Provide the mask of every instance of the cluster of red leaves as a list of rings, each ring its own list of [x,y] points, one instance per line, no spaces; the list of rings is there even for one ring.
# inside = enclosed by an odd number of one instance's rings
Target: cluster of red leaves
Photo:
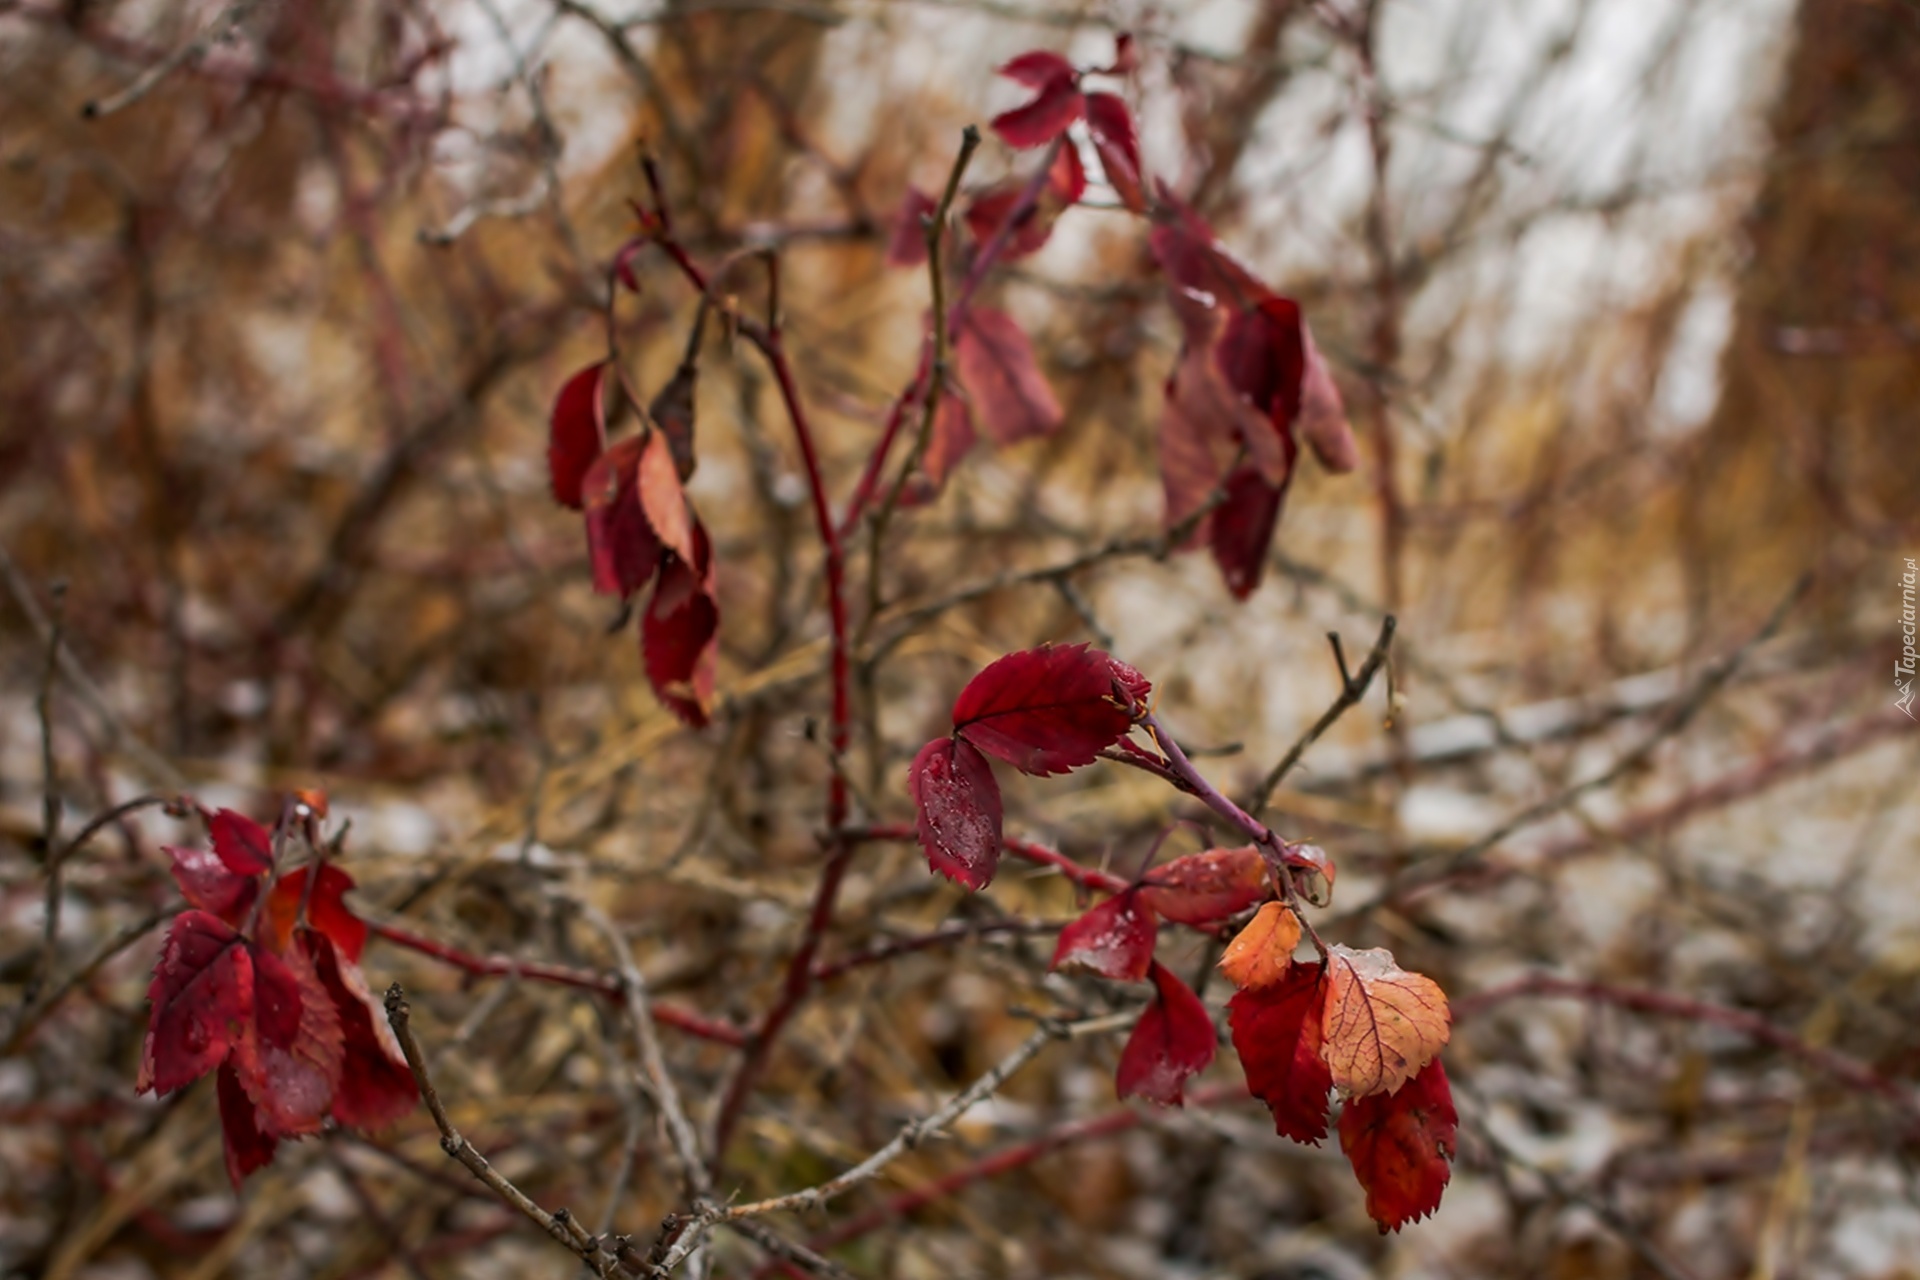
[[[1085,766],[1126,736],[1147,701],[1151,685],[1137,670],[1099,650],[1084,645],[1048,646],[1007,655],[985,668],[961,691],[952,708],[952,734],[928,742],[912,760],[908,785],[916,807],[918,836],[934,870],[971,889],[982,889],[992,880],[1003,844],[1003,813],[999,790],[986,756],[992,755],[1026,773],[1043,777]]]
[[[652,423],[643,433],[608,444],[606,398],[610,363],[602,361],[580,370],[563,385],[552,411],[549,440],[549,466],[552,494],[560,504],[583,512],[595,591],[629,601],[653,584],[653,594],[642,615],[641,634],[645,671],[657,697],[689,726],[704,727],[711,709],[716,671],[719,614],[710,538],[688,501],[683,486],[692,471],[692,369],[686,365],[656,397],[647,415]]]
[[[1031,100],[991,121],[998,136],[1017,149],[1051,146],[1051,161],[1033,197],[1022,181],[1003,181],[971,195],[962,216],[976,250],[999,238],[1002,257],[1020,257],[1044,246],[1060,213],[1080,201],[1088,183],[1071,128],[1082,124],[1108,183],[1124,207],[1153,221],[1150,248],[1168,280],[1170,301],[1183,330],[1182,352],[1167,380],[1159,436],[1169,528],[1197,517],[1185,545],[1208,545],[1230,591],[1243,600],[1258,587],[1302,439],[1329,469],[1344,473],[1358,465],[1357,449],[1337,387],[1296,302],[1275,293],[1220,245],[1208,224],[1161,183],[1149,191],[1132,116],[1121,96],[1082,88],[1085,75],[1125,75],[1136,66],[1134,45],[1122,35],[1112,65],[1082,71],[1054,52],[1036,51],[1015,57],[1000,73],[1035,91]],[[993,344],[973,340],[975,376],[987,349],[1006,372],[992,379],[969,375],[969,332],[964,323],[956,342],[963,403],[941,406],[924,463],[926,492],[935,491],[975,438],[967,405],[999,444],[1058,426],[1059,408],[1038,368],[1025,335],[1002,313],[992,312]],[[888,259],[900,266],[926,259],[919,223],[936,208],[931,195],[910,186],[896,222]]]
[[[214,1070],[228,1174],[237,1189],[247,1174],[271,1161],[279,1140],[317,1133],[327,1119],[362,1130],[380,1128],[410,1111],[417,1097],[415,1082],[358,965],[368,930],[342,900],[353,880],[336,866],[301,867],[274,879],[271,838],[264,827],[225,809],[207,816],[212,848],[168,847],[175,881],[192,908],[177,915],[165,940],[148,994],[151,1011],[137,1083],[139,1092],[171,1093]]]
[[[1337,1089],[1346,1099],[1338,1124],[1342,1148],[1367,1194],[1368,1213],[1387,1231],[1435,1210],[1450,1176],[1457,1120],[1439,1051],[1450,1037],[1450,1014],[1445,995],[1431,979],[1402,970],[1384,948],[1356,951],[1335,943],[1316,963],[1293,962],[1302,927],[1290,907],[1268,902],[1235,940],[1221,960],[1221,970],[1240,988],[1228,1004],[1230,1031],[1251,1091],[1268,1105],[1280,1135],[1315,1145],[1326,1136],[1330,1092]]]

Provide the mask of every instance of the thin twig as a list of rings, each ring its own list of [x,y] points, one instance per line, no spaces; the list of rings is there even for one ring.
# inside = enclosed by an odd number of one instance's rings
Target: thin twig
[[[74,837],[55,848],[49,846],[41,955],[23,993],[22,1006],[32,1004],[40,986],[51,973],[57,956],[65,867],[71,856],[86,845],[94,836],[107,827],[144,808],[170,803],[162,797],[146,795],[123,802],[106,810],[87,823]]]
[[[253,11],[272,0],[233,0],[193,40],[183,45],[144,72],[125,88],[106,99],[89,100],[81,107],[81,115],[87,119],[102,119],[138,102],[180,67],[199,60],[214,46],[230,38]]]
[[[1351,708],[1361,701],[1375,676],[1386,662],[1397,625],[1395,616],[1389,613],[1383,620],[1379,634],[1373,648],[1357,673],[1349,674],[1344,654],[1337,633],[1328,633],[1342,679],[1342,689],[1334,701],[1316,722],[1293,745],[1262,781],[1245,807],[1248,812],[1257,815],[1265,809],[1275,789],[1302,757],[1305,751]]]
[[[421,1048],[410,1027],[410,1009],[400,983],[394,982],[385,995],[385,1008],[388,1020],[440,1135],[442,1150],[465,1167],[496,1196],[540,1226],[541,1230],[582,1259],[599,1277],[623,1271],[620,1261],[572,1218],[567,1210],[550,1214],[505,1178],[455,1129],[432,1083]]]

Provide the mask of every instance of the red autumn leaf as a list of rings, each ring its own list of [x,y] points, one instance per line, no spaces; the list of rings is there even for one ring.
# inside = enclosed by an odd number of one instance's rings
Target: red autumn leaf
[[[1077,75],[1071,63],[1058,54],[1037,51],[1021,55],[1001,67],[999,73],[1038,91],[1028,103],[994,117],[990,126],[1010,145],[1022,150],[1045,145],[1061,135],[1084,111],[1084,100],[1077,86]]]
[[[1116,1078],[1119,1097],[1139,1096],[1166,1107],[1182,1104],[1186,1079],[1208,1067],[1214,1057],[1216,1045],[1214,1023],[1200,998],[1166,967],[1154,962],[1149,975],[1156,989],[1155,998],[1137,1023],[1121,1055]]]
[[[1047,645],[1006,655],[982,670],[959,694],[953,708],[954,729],[976,746],[1029,774],[1047,776],[1086,765],[1128,733],[1133,715],[1121,700],[1122,695],[1143,703],[1146,683],[1139,673],[1085,644],[1065,646]]]
[[[937,199],[915,186],[909,185],[894,216],[886,254],[886,261],[890,266],[910,267],[922,264],[927,260],[926,236],[922,221],[937,212]]]
[[[247,1096],[233,1067],[224,1063],[217,1071],[217,1096],[226,1168],[232,1184],[237,1191],[248,1174],[272,1162],[279,1138],[260,1129],[253,1102]]]
[[[927,446],[920,459],[920,470],[934,493],[942,488],[949,474],[976,441],[968,406],[961,397],[948,393],[944,395],[935,414]]]
[[[228,869],[238,875],[264,876],[272,869],[273,857],[271,835],[262,825],[232,810],[220,809],[206,819],[214,852]]]
[[[1242,464],[1226,480],[1224,502],[1210,514],[1209,546],[1232,596],[1245,600],[1260,584],[1286,488],[1269,485],[1256,467]]]
[[[1149,246],[1169,279],[1173,291],[1191,291],[1204,296],[1212,305],[1236,311],[1257,305],[1271,291],[1221,244],[1205,220],[1179,200],[1164,183],[1157,184],[1156,226],[1149,236]]]
[[[1132,118],[1124,101],[1116,95],[1105,93],[1091,93],[1084,96],[1088,131],[1108,182],[1125,206],[1135,212],[1143,212],[1145,207],[1139,146]]]
[[[301,935],[301,943],[339,1016],[343,1040],[341,1067],[332,1102],[332,1114],[340,1123],[362,1130],[380,1129],[410,1112],[419,1096],[416,1083],[382,1011],[356,966],[337,953],[337,943],[311,930]]]
[[[238,1043],[253,1034],[255,989],[253,955],[245,939],[217,917],[198,909],[178,914],[166,936],[148,993],[151,1010],[136,1087],[138,1092],[171,1093],[203,1075],[225,1060]]]
[[[969,397],[976,425],[998,444],[1005,445],[1028,437],[1050,433],[1063,422],[1064,413],[1037,362],[1029,337],[1007,313],[978,305],[969,309],[959,326],[954,345],[959,381]]]
[[[998,863],[1003,836],[1001,795],[987,760],[971,743],[959,737],[943,737],[928,743],[915,757],[909,769],[909,791],[916,808],[917,835],[934,871],[973,890],[983,889],[991,880]]]
[[[551,415],[548,457],[552,495],[559,504],[577,510],[581,508],[583,497],[582,485],[591,465],[605,449],[605,414],[601,390],[607,364],[603,361],[586,367],[568,379],[557,396]]]
[[[1335,1085],[1356,1098],[1378,1093],[1393,1093],[1437,1056],[1450,1037],[1450,1009],[1442,989],[1428,977],[1402,970],[1386,949],[1354,950],[1339,944],[1330,947],[1326,1003],[1323,1021],[1323,1052]]]
[[[640,448],[636,473],[639,504],[652,531],[664,547],[689,563],[695,559],[693,530],[694,520],[686,499],[670,443],[661,431],[647,433]]]
[[[1337,473],[1351,472],[1358,466],[1358,447],[1346,416],[1342,398],[1325,359],[1314,342],[1310,327],[1302,325],[1305,363],[1297,434],[1312,448],[1322,465]]]
[[[660,701],[692,728],[704,727],[711,712],[717,668],[718,601],[713,587],[711,543],[703,526],[693,523],[690,532],[694,557],[691,563],[671,554],[665,557],[658,586],[642,620],[641,634],[644,663],[650,683]]]
[[[1203,926],[1223,920],[1263,900],[1267,894],[1265,862],[1257,849],[1250,845],[1234,848],[1214,849],[1177,858],[1149,870],[1143,878],[1142,899],[1160,914],[1183,924]]]
[[[1238,991],[1228,1003],[1229,1028],[1251,1092],[1268,1105],[1278,1133],[1301,1143],[1316,1143],[1326,1136],[1326,1116],[1332,1077],[1322,1055],[1322,1026],[1325,1001],[1324,965],[1293,964],[1278,984]]]
[[[585,519],[595,592],[628,598],[642,590],[657,570],[662,547],[642,509],[638,493],[638,469],[643,441],[633,436],[620,441],[591,464],[582,485]]]
[[[1130,889],[1115,895],[1086,912],[1061,932],[1050,968],[1074,965],[1114,980],[1137,981],[1148,976],[1157,937],[1157,923],[1153,911],[1142,902],[1139,891]]]
[[[1457,1116],[1445,1070],[1437,1057],[1393,1095],[1379,1094],[1349,1100],[1338,1124],[1342,1148],[1367,1194],[1367,1212],[1385,1234],[1435,1211],[1448,1183],[1456,1148]]]
[[[348,962],[357,962],[363,951],[369,927],[346,906],[343,895],[354,887],[353,879],[335,864],[321,864],[312,894],[307,893],[308,866],[298,867],[276,882],[260,925],[260,937],[269,941],[276,952],[284,952],[298,923],[303,902],[306,910],[306,923],[331,939]]]
[[[343,1040],[339,1016],[307,957],[295,948],[282,957],[256,946],[250,946],[254,982],[252,1030],[235,1041],[230,1059],[242,1087],[253,1103],[260,1130],[279,1136],[295,1136],[317,1132],[329,1108],[341,1068]]]
[[[189,904],[236,926],[247,916],[257,895],[260,882],[258,874],[236,874],[214,850],[193,847],[165,846],[163,851],[170,857],[172,875],[182,895]]]
[[[1062,211],[1079,202],[1087,188],[1086,174],[1077,150],[1065,144],[1056,153],[1046,181],[1031,201],[1025,201],[1027,183],[1023,180],[998,183],[973,197],[964,215],[968,231],[978,245],[986,246],[1010,219],[1014,220],[999,251],[1002,259],[1010,260],[1029,255],[1045,245]]]
[[[1229,318],[1215,349],[1215,360],[1229,387],[1259,412],[1236,418],[1237,435],[1247,449],[1248,456],[1270,486],[1281,487],[1288,481],[1298,448],[1291,431],[1299,410],[1304,362],[1303,331],[1297,305],[1286,299],[1269,297],[1257,308]]]

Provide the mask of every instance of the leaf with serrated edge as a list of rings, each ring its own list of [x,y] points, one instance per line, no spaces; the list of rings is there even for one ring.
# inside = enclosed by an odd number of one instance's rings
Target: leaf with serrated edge
[[[916,807],[918,837],[933,870],[969,888],[979,891],[991,881],[1000,855],[1002,839],[1002,805],[998,787],[986,758],[971,743],[959,738],[940,738],[928,743],[914,758],[909,771],[909,790]]]
[[[1284,903],[1268,902],[1228,945],[1218,965],[1223,975],[1242,989],[1260,988],[1278,983],[1285,978],[1302,935],[1301,923],[1295,913]]]
[[[1349,1100],[1338,1124],[1341,1146],[1366,1193],[1367,1210],[1384,1234],[1434,1212],[1450,1179],[1451,1163],[1456,1148],[1457,1116],[1446,1073],[1439,1059],[1434,1059],[1397,1092]]]
[[[1186,1079],[1208,1067],[1215,1055],[1216,1039],[1212,1018],[1198,996],[1166,967],[1155,962],[1148,971],[1157,995],[1140,1018],[1122,1053],[1116,1076],[1118,1097],[1141,1097],[1163,1106],[1182,1105]]]
[[[1335,1085],[1354,1098],[1396,1091],[1438,1054],[1450,1037],[1450,1009],[1442,989],[1428,977],[1402,970],[1388,950],[1378,948],[1356,951],[1341,945],[1331,946],[1328,964],[1329,987],[1323,1023],[1324,1054]]]
[[[1234,1045],[1246,1075],[1249,1091],[1268,1105],[1277,1133],[1303,1143],[1316,1143],[1326,1135],[1326,1119],[1332,1080],[1322,1054],[1322,1027],[1325,990],[1323,965],[1293,964],[1279,984],[1237,992],[1228,1003],[1229,1025]]]
[[[955,730],[980,749],[1035,777],[1063,773],[1090,763],[1130,731],[1133,714],[1116,694],[1116,686],[1137,703],[1148,691],[1144,677],[1100,651],[1084,644],[1067,646],[1046,645],[1005,655],[981,671],[959,694],[953,706]]]
[[[1226,919],[1258,903],[1267,893],[1265,860],[1257,849],[1250,845],[1233,848],[1213,849],[1177,858],[1149,870],[1143,878],[1142,898],[1163,916],[1181,923],[1202,926]]]

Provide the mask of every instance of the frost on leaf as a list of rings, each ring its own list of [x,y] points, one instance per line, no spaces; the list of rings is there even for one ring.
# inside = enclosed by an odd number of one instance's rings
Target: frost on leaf
[[[1218,965],[1224,976],[1242,989],[1256,989],[1276,985],[1284,980],[1292,964],[1292,956],[1302,937],[1301,923],[1294,912],[1284,903],[1268,902],[1228,945]]]
[[[994,117],[990,125],[1008,145],[1022,149],[1043,146],[1057,138],[1084,113],[1085,105],[1072,64],[1058,54],[1039,50],[1018,56],[1000,68],[1000,74],[1036,90],[1035,96],[1023,105]]]
[[[1303,1143],[1316,1143],[1326,1135],[1326,1117],[1332,1077],[1322,1055],[1322,1022],[1325,997],[1324,968],[1318,964],[1296,964],[1275,985],[1238,991],[1228,1003],[1229,1029],[1250,1090],[1268,1106],[1279,1134]]]
[[[1146,977],[1152,962],[1158,927],[1153,911],[1143,904],[1139,890],[1125,890],[1090,909],[1061,932],[1051,967],[1076,966],[1111,979],[1137,981]]]
[[[928,743],[914,758],[909,770],[909,791],[916,808],[918,837],[933,870],[975,891],[984,888],[992,879],[1001,852],[1003,815],[1000,793],[987,760],[969,741],[958,737],[943,737]]]
[[[1084,98],[1088,131],[1108,182],[1127,209],[1137,213],[1144,212],[1146,205],[1142,184],[1139,146],[1132,118],[1123,100],[1116,95],[1105,93],[1090,93]]]
[[[577,372],[562,386],[552,410],[548,454],[551,492],[557,503],[579,511],[583,500],[583,482],[590,466],[604,452],[605,420],[601,388],[607,364],[599,361]]]
[[[252,946],[255,1026],[252,1033],[237,1040],[230,1060],[248,1097],[253,1101],[260,1128],[278,1136],[296,1136],[317,1132],[332,1100],[333,1087],[341,1068],[342,1036],[338,1014],[307,957],[295,950],[280,956]]]
[[[1265,862],[1257,849],[1250,845],[1233,848],[1214,849],[1177,858],[1149,870],[1143,878],[1142,899],[1158,913],[1181,923],[1203,927],[1225,919],[1251,906],[1267,896]]]
[[[1350,1099],[1338,1124],[1341,1146],[1365,1191],[1367,1212],[1385,1234],[1435,1211],[1448,1184],[1456,1146],[1457,1116],[1445,1070],[1436,1057],[1396,1093]]]
[[[1450,1010],[1444,993],[1432,979],[1400,969],[1389,951],[1378,948],[1356,951],[1339,944],[1330,949],[1327,979],[1328,988],[1323,1024],[1324,1053],[1334,1084],[1355,1099],[1379,1093],[1393,1093],[1437,1056],[1450,1037]]]
[[[970,401],[976,426],[1001,445],[1052,432],[1061,424],[1065,416],[1036,359],[1030,339],[1007,313],[978,305],[969,309],[955,336],[954,351],[958,378]]]
[[[218,918],[200,909],[178,914],[167,934],[148,993],[151,1010],[136,1090],[164,1095],[184,1086],[220,1064],[240,1041],[253,1033],[255,982],[252,955],[244,938]]]
[[[628,598],[644,589],[658,567],[662,549],[639,499],[639,465],[643,442],[635,436],[619,441],[590,466],[581,487],[595,592]]]
[[[642,620],[642,644],[644,663],[650,684],[659,700],[691,728],[704,727],[712,709],[717,666],[718,601],[713,584],[710,539],[702,526],[695,522],[690,529],[691,562],[669,552],[664,558],[659,583]]]
[[[1144,676],[1099,650],[1081,644],[1069,646],[1048,645],[1007,655],[982,670],[960,693],[953,707],[954,728],[974,745],[1030,774],[1045,777],[1086,765],[1128,733],[1134,715],[1124,701],[1143,702],[1149,690]]]
[[[1183,1104],[1186,1079],[1208,1067],[1215,1054],[1215,1029],[1210,1015],[1198,996],[1167,968],[1155,962],[1148,973],[1156,989],[1155,997],[1137,1023],[1121,1055],[1117,1073],[1117,1092],[1120,1097],[1140,1097],[1167,1107]]]

